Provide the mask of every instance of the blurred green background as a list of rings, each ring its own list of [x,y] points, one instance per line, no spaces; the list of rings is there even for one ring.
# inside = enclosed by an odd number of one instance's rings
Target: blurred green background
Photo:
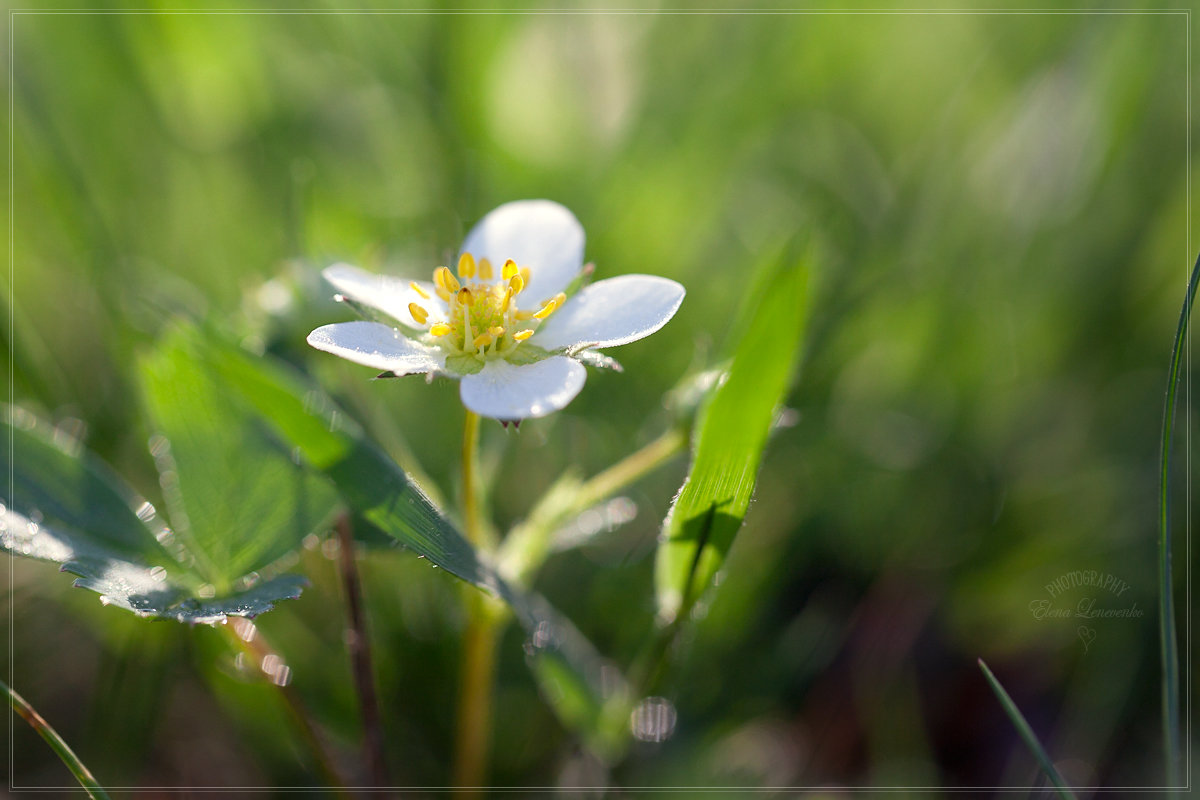
[[[513,786],[1034,786],[1037,772],[974,666],[982,655],[1013,694],[1070,781],[1083,787],[1161,784],[1155,561],[1156,463],[1168,355],[1190,264],[1187,16],[1126,14],[61,14],[12,14],[12,285],[3,299],[15,402],[69,427],[153,501],[160,497],[135,363],[175,316],[214,318],[248,344],[308,370],[397,457],[415,456],[442,496],[453,497],[462,411],[452,381],[370,381],[371,371],[307,349],[303,337],[318,324],[350,318],[318,276],[335,259],[420,278],[451,257],[470,224],[508,199],[548,196],[570,207],[583,223],[598,277],[645,271],[684,282],[689,294],[678,316],[656,336],[614,351],[626,373],[591,372],[586,389],[565,411],[510,432],[484,425],[485,462],[495,471],[496,521],[511,525],[569,464],[590,475],[656,435],[669,421],[661,397],[686,373],[716,360],[755,267],[792,236],[810,237],[820,251],[808,339],[786,426],[773,439],[749,516],[717,589],[685,636],[660,690],[678,710],[675,735],[608,765],[591,756],[540,699],[515,626],[501,643],[492,781]],[[4,590],[13,684],[57,727],[108,786],[306,786],[317,782],[271,688],[245,680],[215,631],[138,620],[73,589],[53,565],[20,561]],[[400,786],[443,786],[448,779],[462,610],[460,584],[395,550],[362,561],[392,777]],[[653,624],[654,539],[687,465],[680,459],[631,489],[635,520],[548,564],[536,585],[614,662],[627,667]],[[300,557],[313,586],[258,622],[293,669],[293,686],[351,768],[360,731],[342,634],[337,566],[316,547]],[[1080,569],[1114,574],[1131,586],[1119,599],[1094,591],[1100,605],[1143,609],[1141,619],[1097,620],[1086,653],[1075,620],[1036,620],[1030,609],[1056,577]],[[68,786],[69,775],[29,730],[16,729],[12,781],[23,786]],[[1176,535],[1184,541],[1187,476],[1178,470]],[[1179,550],[1181,628],[1188,623]],[[1180,427],[1196,419],[1185,396]]]

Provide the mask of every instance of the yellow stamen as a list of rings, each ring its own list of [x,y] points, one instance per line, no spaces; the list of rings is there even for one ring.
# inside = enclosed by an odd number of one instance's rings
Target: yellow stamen
[[[418,284],[414,281],[410,281],[410,288],[418,294],[421,298],[426,300],[430,299],[430,295]]]
[[[457,291],[458,302],[463,305],[469,307],[473,305],[474,301],[474,297],[470,290],[464,287]]]
[[[473,257],[470,253],[464,252],[460,257],[458,264],[458,273],[461,278],[473,278],[476,272],[476,263]]]
[[[488,346],[494,341],[494,337],[486,333],[480,335],[474,339],[473,344],[475,348],[479,348]]]
[[[528,320],[534,318],[534,312],[526,310],[525,311],[519,310],[514,315],[517,320]]]
[[[513,334],[512,338],[517,341],[523,341],[527,339],[533,335],[534,331],[530,329],[526,329]]]
[[[489,280],[493,278],[493,267],[490,261],[486,258],[481,258],[478,263],[478,272],[480,280]]]
[[[408,306],[408,310],[414,319],[419,324],[423,324],[427,321],[428,313],[423,307],[415,303],[410,303]]]
[[[488,334],[493,337],[498,338],[504,335],[505,329],[501,326],[494,326],[488,329]]]
[[[557,307],[558,303],[556,298],[552,298],[545,303],[538,311],[532,315],[539,320],[543,320],[552,314]]]
[[[439,322],[430,327],[430,332],[433,336],[438,337],[443,336],[451,332],[451,326],[443,322]]]
[[[520,274],[515,274],[510,278],[509,285],[514,295],[518,294],[523,290],[525,283],[524,279],[522,278]]]
[[[565,293],[560,292],[553,297],[555,304],[556,308],[561,306],[565,303],[566,297]]]
[[[505,292],[504,298],[501,302],[501,307],[500,309],[501,313],[507,313],[510,306],[513,295],[514,294],[510,286]]]
[[[507,259],[502,268],[502,276],[503,280],[508,281],[519,272],[517,265],[512,259]]]
[[[521,276],[525,285],[528,285],[530,278],[530,267],[519,267],[519,273]]]
[[[461,286],[459,282],[447,267],[443,266],[435,269],[434,278],[436,284],[446,289],[448,293],[452,294],[456,293],[460,290]]]
[[[449,302],[451,294],[445,287],[439,286],[435,289],[437,296],[444,301]]]

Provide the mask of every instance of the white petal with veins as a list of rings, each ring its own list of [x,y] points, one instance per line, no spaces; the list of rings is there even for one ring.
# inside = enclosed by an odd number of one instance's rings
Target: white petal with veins
[[[586,370],[580,363],[566,357],[556,356],[535,363],[517,366],[501,360],[489,361],[479,373],[466,376],[461,381],[460,397],[467,408],[483,416],[503,420],[520,420],[525,418],[545,416],[566,406],[581,390],[586,379]]]
[[[530,280],[521,295],[521,307],[525,308],[549,298],[566,288],[582,269],[585,236],[582,226],[571,212],[560,204],[545,200],[514,201],[500,206],[481,219],[466,237],[460,252],[469,252],[477,260],[486,257],[493,265],[496,279],[500,279],[500,270],[506,259],[513,259],[520,267],[530,267]]]
[[[428,297],[424,297],[410,286],[413,282],[398,277],[371,273],[348,264],[340,263],[329,266],[321,274],[339,293],[356,302],[381,311],[410,327],[426,330],[433,323],[444,320],[446,316],[446,304],[437,296],[433,283],[419,281],[415,282]],[[415,303],[426,310],[428,317],[425,323],[418,322],[409,311],[409,303]]]
[[[584,345],[606,347],[624,344],[646,337],[663,327],[677,311],[685,295],[685,288],[675,281],[657,276],[639,275],[622,275],[589,285],[567,300],[565,304],[544,322],[530,341],[548,350]]]
[[[350,361],[401,375],[439,371],[443,369],[445,361],[444,353],[439,348],[432,348],[408,338],[395,329],[381,323],[361,321],[325,325],[309,333],[307,342],[316,349],[335,354]]]

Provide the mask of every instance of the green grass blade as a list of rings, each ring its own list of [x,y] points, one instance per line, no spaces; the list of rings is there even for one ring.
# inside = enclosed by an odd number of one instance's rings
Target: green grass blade
[[[1043,772],[1056,788],[1060,797],[1074,800],[1075,796],[1052,762],[1024,717],[1011,698],[982,659],[978,659],[979,666],[1010,720],[1030,751],[1038,761]]]
[[[785,397],[800,348],[807,314],[808,258],[793,261],[784,254],[773,259],[756,282],[757,303],[747,304],[753,312],[743,314],[742,329],[726,379],[713,394],[698,421],[690,472],[666,520],[664,535],[657,554],[655,579],[660,620],[672,621],[685,612],[716,575],[746,515],[776,409]]]
[[[26,700],[0,680],[0,688],[7,697],[13,710],[27,722],[46,742],[67,767],[90,797],[94,800],[108,800],[108,795],[89,770],[61,737]]]
[[[1164,743],[1166,758],[1166,781],[1168,786],[1179,786],[1181,758],[1179,680],[1172,573],[1172,548],[1170,522],[1170,478],[1171,450],[1178,388],[1190,315],[1200,277],[1200,257],[1198,257],[1191,274],[1172,350],[1164,409],[1160,452],[1161,458],[1159,504],[1159,556],[1158,560],[1160,652],[1161,658]]]

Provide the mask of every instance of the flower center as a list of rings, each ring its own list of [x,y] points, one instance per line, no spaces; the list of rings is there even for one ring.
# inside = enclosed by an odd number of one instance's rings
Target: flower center
[[[520,310],[520,296],[529,280],[529,267],[520,267],[511,259],[504,261],[498,280],[493,266],[485,257],[477,262],[470,253],[464,253],[458,261],[458,278],[445,266],[438,267],[433,274],[434,290],[447,305],[447,320],[434,323],[428,330],[437,344],[454,356],[482,359],[509,356],[536,331],[537,326],[566,301],[563,292],[543,302],[536,311]],[[429,313],[421,306],[413,302],[409,309],[415,319],[423,324]]]

